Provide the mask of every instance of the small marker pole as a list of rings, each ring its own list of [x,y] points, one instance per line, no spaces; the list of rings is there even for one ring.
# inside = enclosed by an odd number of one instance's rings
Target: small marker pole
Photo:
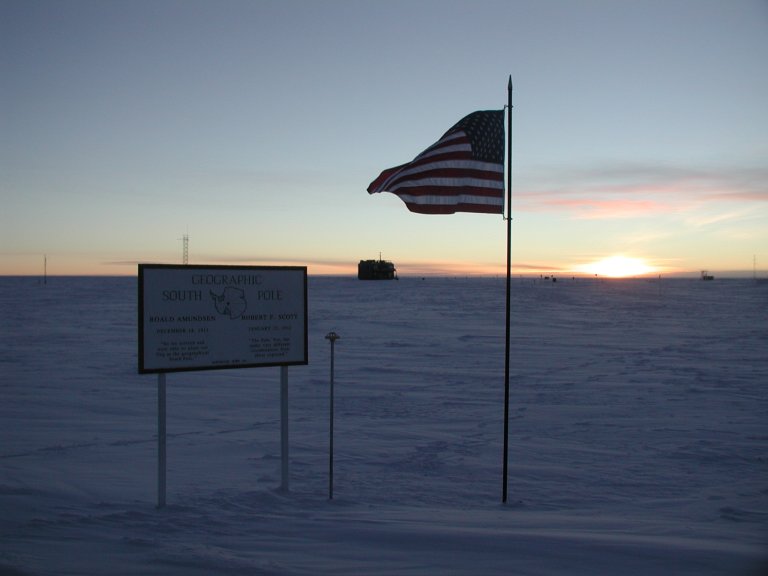
[[[330,359],[330,416],[329,420],[330,424],[329,439],[329,500],[333,500],[333,470],[334,448],[334,351],[335,341],[340,338],[335,332],[331,331],[324,337],[330,341],[331,348]]]

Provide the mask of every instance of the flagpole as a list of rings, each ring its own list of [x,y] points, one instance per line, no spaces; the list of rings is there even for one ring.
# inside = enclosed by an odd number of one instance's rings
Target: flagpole
[[[503,476],[502,503],[507,503],[508,465],[509,408],[510,345],[510,302],[511,280],[511,164],[512,94],[513,86],[510,74],[508,84],[507,145],[507,244],[506,267],[506,311],[505,334],[505,383],[503,461]]]

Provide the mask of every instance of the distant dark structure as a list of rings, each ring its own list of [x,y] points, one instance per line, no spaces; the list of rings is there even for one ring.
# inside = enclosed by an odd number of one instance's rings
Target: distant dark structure
[[[706,271],[702,271],[701,274],[701,279],[705,281],[710,281],[714,279],[714,276],[708,273],[710,272]]]
[[[396,269],[393,263],[389,261],[382,260],[380,255],[379,260],[360,260],[358,267],[358,279],[363,280],[397,280]]]

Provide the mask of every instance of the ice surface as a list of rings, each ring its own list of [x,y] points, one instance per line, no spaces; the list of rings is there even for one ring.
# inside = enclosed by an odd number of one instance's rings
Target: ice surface
[[[509,503],[500,504],[503,418],[504,279],[405,278],[397,282],[360,282],[355,279],[309,277],[310,365],[290,368],[291,491],[280,493],[279,368],[168,374],[168,507],[156,510],[157,432],[156,376],[137,374],[137,284],[135,278],[49,278],[46,286],[34,278],[0,278],[0,575],[131,574],[390,574],[651,575],[764,574],[768,565],[768,285],[742,280],[513,281]],[[324,335],[336,330],[334,501],[328,501],[329,344]]]

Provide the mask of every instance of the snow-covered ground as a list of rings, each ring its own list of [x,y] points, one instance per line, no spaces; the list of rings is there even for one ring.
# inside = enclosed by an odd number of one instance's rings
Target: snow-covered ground
[[[309,365],[290,367],[290,492],[280,492],[280,368],[173,373],[168,375],[168,506],[157,510],[157,376],[137,374],[137,284],[135,278],[54,278],[43,286],[37,278],[0,278],[0,575],[403,574],[622,575],[762,575],[768,568],[768,287],[746,280],[513,281],[509,501],[501,505],[503,409],[504,279],[405,278],[397,282],[361,282],[351,278],[309,277]],[[334,500],[328,500],[329,342],[323,336],[336,330]]]

